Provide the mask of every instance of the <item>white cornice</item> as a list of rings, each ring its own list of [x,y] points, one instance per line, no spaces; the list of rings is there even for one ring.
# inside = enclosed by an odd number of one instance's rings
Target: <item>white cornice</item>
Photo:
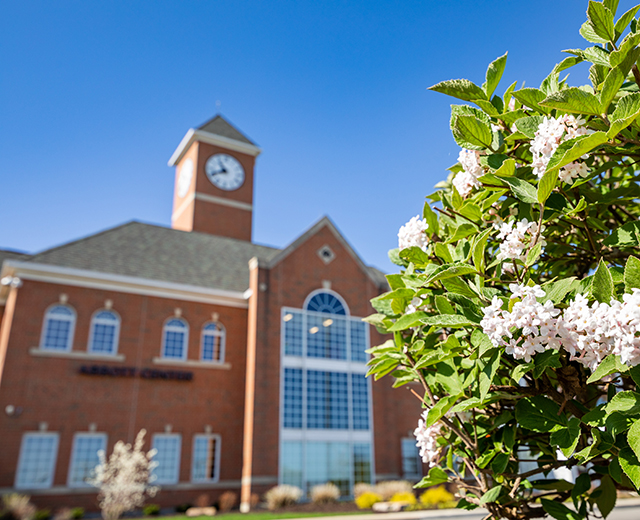
[[[261,153],[261,149],[254,145],[233,139],[221,136],[200,130],[191,128],[186,134],[172,155],[168,162],[168,166],[175,166],[190,147],[193,142],[198,141],[215,145],[242,153],[256,157]]]
[[[225,198],[197,192],[195,194],[195,199],[199,200],[218,204],[245,210],[252,211],[253,207],[252,204]]]
[[[1,277],[9,275],[17,277],[23,280],[29,280],[81,287],[96,288],[134,294],[139,294],[177,300],[200,302],[242,308],[248,308],[248,303],[243,292],[201,287],[192,285],[160,281],[137,277],[43,264],[10,260],[4,262]]]

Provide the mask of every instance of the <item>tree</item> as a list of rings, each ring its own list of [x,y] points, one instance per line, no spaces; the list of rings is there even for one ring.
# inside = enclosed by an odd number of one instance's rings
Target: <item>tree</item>
[[[396,386],[419,382],[425,411],[415,432],[422,458],[431,467],[420,488],[451,481],[463,496],[458,508],[487,507],[492,518],[525,519],[549,515],[560,520],[590,518],[596,505],[605,518],[616,504],[616,489],[637,490],[640,486],[640,254],[640,177],[635,167],[640,158],[640,73],[636,64],[640,56],[640,25],[635,18],[639,5],[615,19],[618,1],[588,2],[587,19],[579,31],[591,46],[571,50],[537,88],[518,88],[515,82],[501,96],[494,94],[506,65],[506,53],[490,64],[482,87],[466,79],[444,81],[430,88],[466,102],[452,106],[450,126],[454,139],[462,149],[449,177],[428,197],[422,215],[412,218],[399,232],[399,247],[389,254],[402,270],[387,277],[391,290],[371,301],[377,313],[366,320],[393,338],[371,349],[370,376],[393,375]],[[591,85],[572,87],[560,74],[580,62],[588,62]],[[555,478],[553,471],[565,467],[574,477]],[[573,510],[563,503],[571,499]]]
[[[99,489],[99,502],[104,520],[116,520],[125,512],[143,506],[145,495],[154,496],[158,488],[150,485],[153,479],[152,470],[158,464],[151,459],[157,451],[153,449],[145,453],[143,449],[145,432],[143,428],[136,437],[134,447],[119,440],[115,445],[112,453],[107,462],[104,450],[98,452],[100,463],[95,469],[95,478],[90,482]]]

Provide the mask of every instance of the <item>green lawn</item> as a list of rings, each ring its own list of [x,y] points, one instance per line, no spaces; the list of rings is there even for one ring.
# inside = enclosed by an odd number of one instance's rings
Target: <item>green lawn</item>
[[[371,513],[371,510],[365,510],[361,511],[349,512],[325,513],[318,512],[316,513],[307,512],[289,513],[277,513],[265,511],[266,512],[245,513],[228,513],[216,515],[216,518],[220,518],[226,520],[265,520],[288,519],[311,517],[350,515],[355,515],[367,513]],[[162,520],[194,520],[184,515],[162,517]],[[200,519],[207,517],[194,517]]]

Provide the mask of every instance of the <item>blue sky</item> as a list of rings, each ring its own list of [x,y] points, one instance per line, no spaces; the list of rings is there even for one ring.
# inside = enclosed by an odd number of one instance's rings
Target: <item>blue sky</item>
[[[397,245],[397,228],[421,210],[425,196],[444,177],[459,151],[448,130],[449,106],[454,100],[425,89],[444,79],[467,78],[481,85],[488,62],[509,50],[508,66],[498,92],[517,79],[535,87],[564,56],[561,49],[591,46],[578,35],[588,3],[582,0],[490,1],[184,1],[50,1],[7,0],[0,4],[0,149],[1,158],[0,247],[34,252],[135,219],[169,226],[174,172],[166,163],[186,131],[215,115],[220,100],[220,112],[264,150],[257,163],[254,205],[254,242],[283,247],[327,213],[366,262],[389,272],[395,270],[386,252]],[[586,83],[586,65],[571,69],[570,84]],[[620,0],[619,15],[636,2]]]

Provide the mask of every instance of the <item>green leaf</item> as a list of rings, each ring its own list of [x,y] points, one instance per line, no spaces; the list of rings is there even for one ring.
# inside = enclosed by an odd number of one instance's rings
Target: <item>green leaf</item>
[[[488,336],[477,328],[471,333],[471,341],[472,345],[478,349],[478,358],[482,358],[491,349],[495,348]]]
[[[640,260],[633,256],[629,256],[625,265],[624,274],[625,292],[631,293],[633,288],[640,288]]]
[[[610,63],[613,68],[627,61],[629,57],[634,58],[635,54],[634,50],[636,46],[640,41],[640,33],[629,33],[622,42],[617,50],[612,51],[609,56]]]
[[[429,487],[447,482],[448,482],[449,478],[446,472],[442,468],[435,466],[429,470],[428,476],[423,477],[421,481],[414,486],[416,488],[420,488]]]
[[[487,243],[487,239],[490,234],[492,230],[491,228],[484,231],[479,235],[476,238],[473,248],[472,257],[474,265],[477,271],[484,274],[485,266],[485,251]]]
[[[606,113],[609,106],[618,92],[625,80],[626,74],[622,71],[620,67],[616,67],[611,69],[600,89],[599,98],[602,112]]]
[[[430,206],[428,201],[424,204],[423,213],[423,218],[426,220],[428,228],[427,230],[429,233],[433,233],[437,234],[439,230],[438,220],[437,216]]]
[[[607,133],[607,138],[613,138],[622,130],[632,124],[640,114],[640,93],[636,92],[623,97],[619,100],[615,109],[609,118],[611,122],[609,131]]]
[[[470,149],[479,150],[483,150],[491,147],[493,136],[490,125],[475,116],[465,115],[460,115],[455,118],[452,130],[454,138],[459,145]]]
[[[470,81],[465,79],[460,79],[456,80],[449,80],[441,82],[429,88],[431,90],[445,94],[466,101],[473,101],[477,99],[487,99],[487,97],[482,89]]]
[[[453,413],[456,413],[468,410],[472,408],[478,407],[483,403],[480,399],[476,397],[471,398],[467,399],[458,403],[449,410]]]
[[[638,236],[640,233],[640,221],[635,221],[633,222],[629,222],[612,232],[610,236],[603,240],[604,245],[617,247],[624,246],[633,246],[638,245]]]
[[[522,427],[537,432],[550,432],[554,426],[566,424],[566,418],[563,414],[559,415],[559,406],[555,402],[544,396],[536,396],[534,397],[521,399],[516,406],[516,418]]]
[[[452,306],[447,298],[441,295],[435,295],[435,304],[437,309],[440,314],[455,314],[456,312]]]
[[[614,354],[610,354],[601,362],[591,376],[587,379],[587,384],[599,381],[604,377],[612,374],[618,372],[624,373],[629,369],[621,362],[619,357]]]
[[[485,493],[481,498],[479,503],[482,505],[494,502],[498,499],[500,495],[503,487],[499,485],[492,488]]]
[[[609,303],[614,294],[614,286],[612,277],[610,272],[603,260],[601,260],[594,275],[592,286],[592,294],[595,299],[602,303]]]
[[[609,137],[603,132],[599,131],[588,135],[579,136],[568,140],[561,143],[556,150],[550,160],[547,167],[546,172],[558,169],[578,159],[607,141]]]
[[[611,11],[613,16],[615,16],[618,7],[619,1],[620,0],[603,0],[603,2],[602,2],[606,8],[607,8]]]
[[[557,184],[558,180],[558,170],[552,170],[544,173],[538,184],[537,196],[537,200],[540,204],[544,204],[551,194],[555,188]]]
[[[533,266],[538,260],[542,253],[542,243],[538,242],[535,246],[528,251],[525,263],[526,266]]]
[[[620,451],[618,460],[622,469],[638,490],[640,487],[640,463],[632,448],[625,448]]]
[[[516,164],[514,159],[506,159],[502,164],[493,174],[499,177],[510,177],[515,175],[516,168]]]
[[[427,315],[424,311],[418,311],[413,313],[404,315],[399,318],[389,329],[390,332],[394,331],[398,331],[405,330],[409,328],[421,325],[422,321]]]
[[[447,263],[453,263],[453,258],[449,249],[447,245],[441,242],[437,242],[435,245],[435,252],[436,256],[443,260]]]
[[[475,273],[476,271],[475,267],[467,264],[454,264],[446,265],[442,266],[442,268],[427,278],[423,285],[428,285],[436,281],[445,279],[450,278],[462,276],[466,274]]]
[[[581,27],[580,31],[579,31],[582,36],[588,41],[594,43],[598,43],[605,44],[609,41],[599,36],[596,32],[592,24],[587,20]]]
[[[543,284],[541,288],[546,292],[545,296],[539,299],[540,303],[543,303],[550,299],[555,304],[561,303],[566,295],[573,289],[576,280],[575,276],[570,278],[562,279],[556,281]]]
[[[505,68],[507,59],[507,52],[505,54],[499,57],[489,65],[486,74],[486,81],[483,87],[483,89],[486,95],[487,99],[491,98],[496,88],[499,83]]]
[[[504,472],[509,462],[510,456],[506,453],[498,453],[495,457],[491,463],[491,468],[494,473],[499,474]]]
[[[464,223],[457,227],[450,237],[448,238],[447,243],[451,243],[455,242],[472,234],[476,233],[478,229],[475,225],[471,224]]]
[[[634,452],[636,456],[640,458],[640,420],[636,420],[633,424],[629,430],[627,437],[628,442],[630,447]]]
[[[624,31],[628,25],[635,16],[639,9],[640,9],[640,5],[637,5],[626,12],[622,15],[614,25],[615,39],[617,40]]]
[[[615,34],[613,17],[613,13],[601,3],[593,0],[590,0],[587,11],[588,20],[590,21],[594,31],[598,36],[604,39],[608,42],[613,42],[615,39]]]
[[[426,423],[426,427],[429,427],[436,423],[439,419],[443,417],[455,403],[459,396],[444,396],[428,411]]]
[[[553,445],[557,445],[562,451],[565,457],[570,458],[574,452],[580,437],[580,420],[574,417],[572,417],[569,421],[568,425],[557,430],[551,433],[550,440]]]
[[[604,410],[609,414],[615,411],[625,412],[630,415],[640,414],[640,394],[632,391],[625,391],[617,393],[610,402],[605,405]]]
[[[496,373],[500,364],[501,352],[499,349],[495,349],[492,354],[483,367],[479,375],[479,384],[480,398],[483,402],[485,400]]]
[[[561,72],[585,60],[580,56],[571,56],[564,59],[554,67],[553,71],[557,73]]]
[[[547,108],[540,105],[540,103],[547,97],[544,93],[538,89],[532,88],[525,88],[513,92],[512,96],[525,106],[546,114],[550,112]]]
[[[562,366],[559,358],[560,356],[559,352],[552,349],[550,349],[535,356],[534,361],[534,378],[538,378],[544,373],[547,368],[559,368]]]
[[[573,511],[561,503],[557,501],[545,499],[540,499],[544,510],[551,516],[557,520],[581,520],[581,516],[577,513]]]
[[[531,184],[523,180],[516,177],[506,177],[501,180],[509,185],[515,197],[524,202],[532,204],[538,202],[536,188]]]
[[[518,383],[525,374],[530,371],[534,369],[534,362],[529,362],[531,363],[520,364],[515,368],[511,375],[513,380]]]
[[[447,314],[445,315],[433,316],[429,316],[423,319],[421,323],[431,326],[446,328],[456,328],[477,325],[464,316]],[[393,327],[388,330],[394,330]],[[402,329],[394,329],[397,330],[404,330]]]
[[[571,87],[552,94],[541,102],[542,106],[553,108],[567,112],[590,115],[598,115],[602,113],[602,107],[600,102],[596,96],[590,93],[584,91],[576,87]]]
[[[616,488],[613,481],[609,475],[603,475],[601,479],[601,484],[594,492],[596,503],[601,514],[605,518],[609,515],[615,506],[616,500]],[[597,493],[599,489],[601,493]]]

